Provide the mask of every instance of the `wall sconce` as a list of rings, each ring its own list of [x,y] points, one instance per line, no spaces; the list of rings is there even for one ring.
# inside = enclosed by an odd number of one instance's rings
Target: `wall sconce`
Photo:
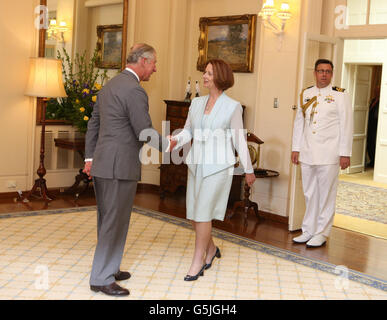
[[[48,30],[47,31],[49,40],[50,39],[54,39],[61,42],[63,44],[65,43],[64,36],[64,32],[68,31],[70,29],[67,27],[67,23],[64,21],[60,21],[58,26],[56,19],[51,19],[50,21]]]
[[[275,9],[274,0],[266,0],[263,5],[261,10],[258,15],[262,18],[263,24],[265,27],[271,30],[280,38],[280,48],[282,45],[282,40],[286,23],[292,16],[289,5],[286,1],[281,4],[281,9],[279,10]]]

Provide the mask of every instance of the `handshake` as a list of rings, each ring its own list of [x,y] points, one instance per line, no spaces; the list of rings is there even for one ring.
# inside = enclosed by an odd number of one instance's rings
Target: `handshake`
[[[167,138],[170,144],[169,143],[169,148],[165,151],[168,152],[172,152],[176,145],[177,145],[177,141],[173,136],[169,135],[165,138]]]

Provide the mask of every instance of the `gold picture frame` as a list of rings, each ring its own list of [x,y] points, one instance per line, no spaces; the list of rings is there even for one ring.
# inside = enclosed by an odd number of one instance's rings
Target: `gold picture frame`
[[[128,16],[129,0],[123,0],[123,6],[122,23],[123,27],[122,36],[123,41],[122,43],[121,66],[121,70],[125,69],[126,64],[127,42]],[[41,28],[39,30],[38,53],[38,57],[45,57],[45,50],[46,44],[45,42],[47,29]],[[36,119],[36,125],[42,125],[43,121],[43,104],[45,103],[43,98],[37,98]],[[45,125],[69,125],[68,123],[62,120],[57,120],[45,119]],[[43,8],[47,8],[47,0],[41,0],[39,2],[41,7],[40,16],[43,20],[44,13]]]
[[[96,67],[104,69],[121,69],[122,41],[122,29],[123,31],[122,25],[97,25],[97,38],[98,36],[97,45],[97,58]]]
[[[200,35],[198,43],[199,56],[197,63],[197,69],[204,72],[204,67],[207,60],[216,58],[221,59],[229,63],[234,72],[238,72],[253,73],[256,30],[256,24],[257,14],[246,14],[244,15],[214,17],[202,17],[199,21]]]

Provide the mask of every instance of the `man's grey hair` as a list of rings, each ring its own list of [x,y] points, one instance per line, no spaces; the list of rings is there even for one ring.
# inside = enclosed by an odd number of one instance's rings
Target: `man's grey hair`
[[[156,52],[154,48],[151,46],[144,43],[140,43],[142,44],[136,44],[132,46],[129,55],[128,53],[127,62],[129,64],[134,64],[138,62],[141,57],[149,59],[153,59]]]

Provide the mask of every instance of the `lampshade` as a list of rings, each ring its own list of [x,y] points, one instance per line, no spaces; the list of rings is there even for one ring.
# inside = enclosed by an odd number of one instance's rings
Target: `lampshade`
[[[277,14],[278,17],[283,20],[289,20],[291,18],[290,7],[288,3],[285,2],[281,4],[281,9]]]
[[[273,16],[276,12],[277,11],[274,6],[274,0],[266,0],[262,7],[261,13],[259,14],[265,18]]]
[[[59,97],[66,97],[67,95],[64,88],[62,77],[62,66],[61,61],[57,59],[39,58],[30,58],[30,71],[26,89],[25,94],[29,96],[40,97],[54,98]]]

